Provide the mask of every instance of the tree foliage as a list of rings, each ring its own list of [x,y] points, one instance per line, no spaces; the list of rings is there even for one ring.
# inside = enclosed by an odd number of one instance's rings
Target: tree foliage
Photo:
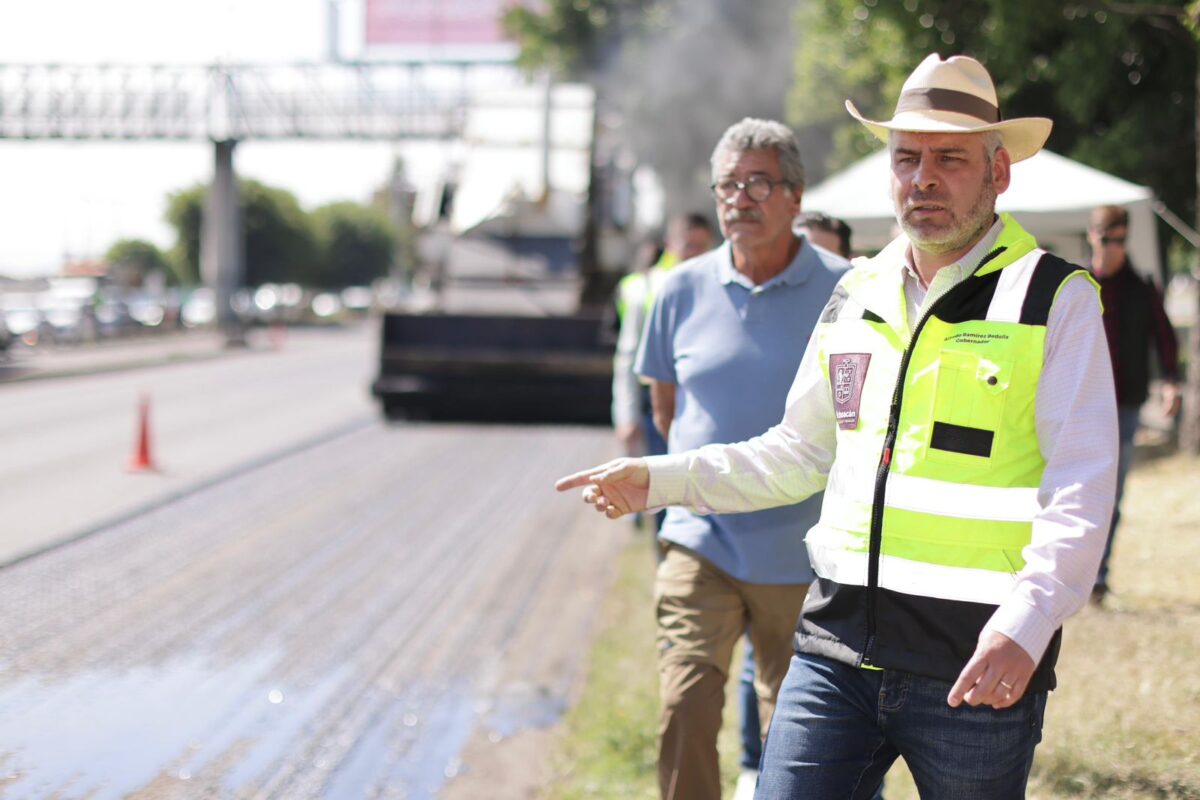
[[[290,192],[252,180],[240,180],[239,193],[245,252],[245,272],[242,283],[247,286],[292,282],[315,288],[339,288],[351,285],[363,285],[388,273],[394,245],[392,227],[383,211],[351,202],[332,203],[308,214]],[[203,217],[208,188],[200,184],[169,195],[165,218],[176,229],[176,243],[170,256],[185,283],[198,283]]]
[[[387,275],[392,259],[395,242],[391,224],[384,213],[376,208],[351,202],[339,202],[317,208],[311,213],[321,257],[320,269],[313,285],[322,288],[338,288],[353,285],[368,285],[373,281]]]
[[[929,53],[972,55],[987,65],[994,78],[1004,116],[1047,116],[1056,122],[1047,147],[1059,153],[1155,189],[1159,196],[1180,213],[1193,213],[1196,189],[1195,149],[1196,39],[1186,27],[1189,0],[1168,0],[1151,4],[1097,0],[1048,4],[1037,0],[830,0],[805,4],[796,14],[800,36],[788,117],[802,129],[828,132],[835,144],[827,167],[841,167],[879,144],[844,112],[843,101],[850,97],[867,116],[890,118],[903,80],[916,64]]]
[[[164,253],[153,243],[140,239],[121,239],[110,246],[105,256],[105,261],[131,285],[141,285],[147,276],[157,271],[168,279],[176,276]]]
[[[207,188],[202,185],[196,185],[168,195],[164,219],[176,230],[176,241],[169,254],[169,258],[175,273],[182,285],[196,285],[200,283],[200,245],[204,204],[207,196]]]
[[[559,79],[580,80],[588,78],[603,70],[619,51],[625,38],[661,18],[666,4],[663,0],[544,0],[536,9],[522,4],[513,5],[505,13],[501,23],[505,31],[520,44],[517,65],[528,71],[548,71]]]
[[[242,221],[245,238],[245,282],[249,287],[269,282],[294,282],[310,286],[318,284],[320,273],[320,262],[315,233],[310,219],[291,192],[252,180],[241,180],[240,187]]]

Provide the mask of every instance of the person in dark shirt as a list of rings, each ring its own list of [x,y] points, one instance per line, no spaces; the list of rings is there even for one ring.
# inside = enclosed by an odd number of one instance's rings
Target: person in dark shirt
[[[1109,560],[1120,516],[1120,505],[1126,476],[1132,462],[1134,438],[1138,425],[1139,409],[1149,396],[1150,372],[1149,350],[1153,347],[1157,354],[1164,412],[1173,418],[1180,408],[1178,350],[1176,337],[1164,310],[1162,299],[1155,285],[1137,273],[1127,255],[1128,211],[1120,206],[1101,206],[1092,211],[1088,234],[1092,252],[1090,270],[1100,285],[1104,325],[1113,366],[1118,410],[1120,449],[1116,501],[1106,546],[1091,597],[1093,603],[1101,604],[1109,591],[1108,576]]]

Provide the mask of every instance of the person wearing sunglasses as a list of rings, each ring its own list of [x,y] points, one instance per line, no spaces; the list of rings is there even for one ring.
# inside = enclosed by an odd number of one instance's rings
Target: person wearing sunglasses
[[[1129,216],[1126,208],[1106,205],[1092,210],[1087,238],[1092,250],[1090,271],[1100,285],[1104,326],[1114,370],[1120,444],[1115,505],[1106,546],[1091,596],[1092,604],[1101,605],[1109,593],[1109,561],[1121,513],[1120,506],[1126,477],[1132,462],[1140,409],[1148,398],[1151,377],[1149,355],[1151,348],[1156,352],[1162,389],[1161,398],[1163,414],[1173,419],[1180,407],[1178,347],[1175,334],[1165,312],[1161,295],[1152,282],[1140,275],[1130,262],[1127,246]]]

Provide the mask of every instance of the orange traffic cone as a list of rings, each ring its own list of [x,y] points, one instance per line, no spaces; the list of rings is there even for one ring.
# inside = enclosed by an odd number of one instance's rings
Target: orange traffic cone
[[[157,471],[157,467],[154,463],[151,455],[149,414],[150,408],[150,400],[148,395],[143,395],[139,401],[138,424],[134,452],[127,466],[127,471],[136,472]]]

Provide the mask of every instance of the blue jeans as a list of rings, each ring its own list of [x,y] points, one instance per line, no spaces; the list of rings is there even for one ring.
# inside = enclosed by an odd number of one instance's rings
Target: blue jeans
[[[743,769],[758,770],[762,749],[762,741],[757,694],[754,685],[755,668],[753,645],[746,636],[743,664],[738,687],[738,693],[740,709],[740,734],[742,749],[740,765]]]
[[[1120,504],[1122,499],[1126,477],[1132,464],[1134,452],[1134,439],[1138,427],[1139,407],[1118,406],[1119,453],[1116,495],[1112,519],[1103,556],[1095,583],[1096,588],[1104,591],[1108,590],[1108,565],[1120,516]]]
[[[950,708],[946,702],[951,683],[891,670],[865,670],[820,657],[796,654],[784,680],[766,743],[756,794],[757,800],[826,800],[830,798],[871,799],[895,759],[903,756],[923,800],[1017,800],[1023,798],[1036,744],[1040,741],[1046,692],[1028,694],[1012,707],[999,711],[986,706]]]

